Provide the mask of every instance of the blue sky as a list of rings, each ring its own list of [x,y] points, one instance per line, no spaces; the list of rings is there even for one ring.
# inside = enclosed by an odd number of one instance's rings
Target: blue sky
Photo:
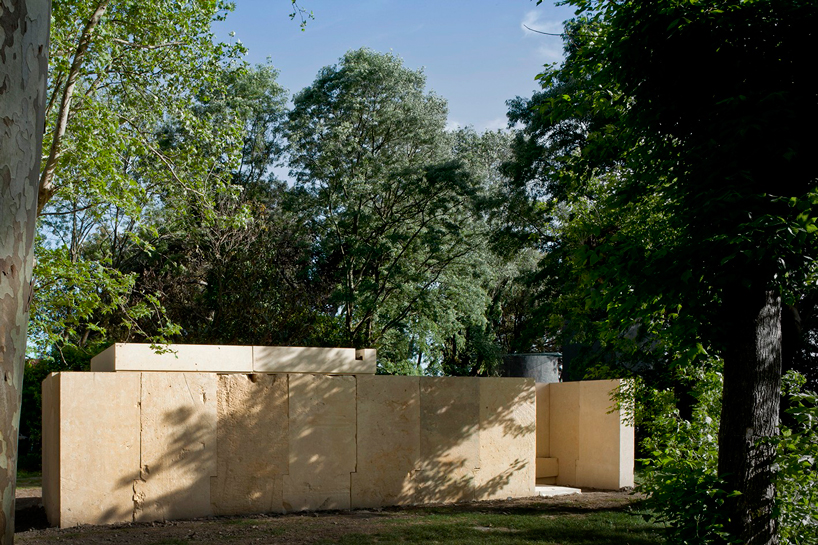
[[[300,0],[302,6],[315,13],[303,33],[297,22],[289,21],[290,2],[286,0],[235,0],[236,10],[215,27],[218,38],[227,41],[238,39],[249,48],[248,62],[263,63],[268,58],[280,72],[279,82],[293,94],[311,83],[321,67],[334,64],[345,51],[365,46],[380,52],[392,52],[402,58],[406,66],[413,69],[424,68],[428,88],[449,101],[449,125],[472,126],[479,130],[505,127],[506,101],[518,95],[529,96],[537,87],[534,77],[544,64],[561,60],[562,46],[560,38],[541,35],[525,30],[523,25],[547,32],[560,32],[562,21],[572,16],[573,8],[556,6],[547,0],[537,7],[533,0]],[[229,31],[235,32],[235,38],[229,38]]]

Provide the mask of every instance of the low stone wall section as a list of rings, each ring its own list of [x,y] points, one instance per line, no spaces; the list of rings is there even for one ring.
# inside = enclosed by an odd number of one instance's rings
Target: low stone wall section
[[[178,372],[67,372],[50,375],[43,383],[43,499],[50,524],[60,526],[177,519],[218,515],[368,507],[532,496],[535,484],[536,430],[535,385],[531,379],[505,378],[403,377],[369,375],[287,374],[229,374]]]
[[[536,384],[537,410],[537,471],[538,482],[574,487],[615,490],[634,486],[634,428],[626,422],[620,410],[615,410],[612,396],[621,385],[621,380],[597,380],[588,381],[542,384]]]

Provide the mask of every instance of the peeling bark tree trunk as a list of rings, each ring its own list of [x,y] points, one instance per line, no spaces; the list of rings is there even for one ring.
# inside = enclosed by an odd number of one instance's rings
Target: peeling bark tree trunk
[[[776,293],[744,290],[737,290],[724,298],[724,309],[731,314],[724,354],[724,382],[722,416],[720,421],[718,474],[727,481],[728,490],[736,490],[742,494],[727,500],[723,508],[730,520],[728,530],[748,545],[779,544],[776,519],[772,516],[775,490],[773,482],[774,447],[769,443],[759,445],[760,440],[773,437],[777,433],[780,399],[781,369],[781,299]]]
[[[24,361],[32,276],[33,254],[44,121],[50,16],[50,0],[0,0],[0,498],[2,505],[0,516],[0,545],[12,545],[14,535],[14,501],[16,478],[17,448]]]

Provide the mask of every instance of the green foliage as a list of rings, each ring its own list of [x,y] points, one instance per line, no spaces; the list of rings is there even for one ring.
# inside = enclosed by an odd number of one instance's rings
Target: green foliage
[[[718,423],[720,414],[721,376],[717,364],[711,372],[700,372],[692,392],[697,401],[691,421],[681,419],[671,400],[667,400],[664,410],[651,415],[652,429],[643,446],[651,457],[641,460],[644,465],[643,481],[637,488],[648,496],[646,518],[667,524],[667,539],[669,543],[690,544],[740,542],[726,532],[724,502],[732,493],[724,481],[717,476],[718,442]],[[776,444],[776,516],[779,522],[779,535],[783,544],[818,544],[818,503],[816,499],[816,480],[815,461],[818,457],[818,397],[812,392],[803,389],[805,378],[792,371],[784,377],[783,404],[784,415],[779,436],[771,440]],[[625,394],[631,399],[642,395],[638,388]]]
[[[383,369],[392,372],[417,372],[451,347],[459,353],[468,330],[476,334],[485,328],[484,310],[488,300],[484,280],[488,263],[484,253],[487,227],[480,211],[501,146],[491,146],[487,139],[502,140],[502,135],[479,136],[472,131],[458,133],[452,138],[445,133],[446,101],[424,90],[425,76],[404,67],[400,58],[363,49],[348,52],[337,65],[323,68],[313,84],[297,94],[287,122],[291,172],[298,180],[297,189],[304,216],[310,218],[318,234],[319,252],[335,265],[337,287],[331,299],[344,323],[344,345],[379,347]],[[487,362],[496,356],[477,356]]]
[[[693,393],[698,402],[690,421],[681,419],[671,400],[659,411],[652,414],[651,433],[644,441],[643,447],[651,456],[641,461],[644,466],[643,482],[637,488],[649,497],[644,506],[650,511],[646,518],[668,524],[667,540],[671,544],[690,544],[720,543],[729,538],[725,531],[723,505],[728,493],[717,475],[718,432],[721,392],[721,375],[718,371],[700,372]]]
[[[40,240],[37,246],[37,283],[35,289],[36,296],[31,306],[29,354],[46,354],[53,348],[87,347],[89,339],[96,343],[105,342],[114,334],[126,338],[131,334],[162,343],[178,332],[178,326],[168,321],[163,307],[157,298],[151,294],[140,293],[135,290],[136,275],[123,272],[111,266],[110,257],[98,259],[89,258],[72,260],[66,247],[48,247]],[[152,321],[152,330],[149,335],[141,328],[141,322],[146,318]]]
[[[199,87],[216,84],[223,63],[237,57],[242,50],[214,42],[210,24],[225,17],[229,4],[214,0],[177,2],[113,0],[108,3],[97,26],[90,28],[86,22],[103,3],[85,0],[72,0],[54,3],[49,82],[49,112],[44,149],[56,146],[54,158],[46,161],[45,170],[54,169],[53,196],[65,200],[82,199],[82,205],[117,204],[133,212],[134,197],[145,193],[139,178],[150,176],[152,183],[189,191],[194,190],[204,180],[211,165],[189,150],[161,150],[157,138],[157,130],[170,118],[203,144],[235,141],[235,126],[223,125],[221,133],[212,131],[207,119],[198,117],[192,108]],[[61,113],[69,114],[64,136],[58,137]],[[77,81],[69,102],[64,102],[72,76]],[[81,43],[88,43],[87,53],[82,53]]]
[[[290,196],[285,187],[259,184],[243,192],[240,199],[221,203],[219,216],[230,219],[232,210],[249,209],[251,218],[238,224],[230,221],[199,223],[172,215],[158,230],[154,253],[143,252],[135,255],[130,265],[138,277],[142,291],[160,293],[170,318],[181,327],[181,342],[194,343],[330,346],[339,344],[341,326],[330,311],[327,302],[334,286],[332,274],[322,256],[313,252],[316,245],[315,236],[301,216],[290,210]]]
[[[809,86],[798,67],[812,62],[802,54],[811,33],[799,29],[813,13],[805,2],[789,2],[776,9],[771,2],[723,3],[628,2],[622,5],[582,0],[575,4],[586,18],[566,27],[568,60],[560,69],[549,69],[540,77],[547,89],[540,114],[549,132],[556,143],[566,143],[551,155],[561,173],[553,179],[558,190],[595,197],[586,184],[594,177],[608,185],[598,208],[608,210],[608,221],[596,221],[599,243],[577,255],[593,277],[606,279],[594,297],[594,306],[607,308],[607,319],[624,327],[637,316],[672,315],[711,327],[698,333],[716,339],[721,328],[714,303],[723,288],[775,285],[798,293],[810,271],[816,240],[808,231],[809,217],[814,216],[814,185],[808,152],[813,137],[792,128],[802,124],[794,119],[803,114],[815,116],[814,100],[803,93]],[[690,57],[706,60],[720,78],[705,85],[688,75]],[[788,37],[781,40],[751,40],[761,34]],[[778,64],[781,58],[799,59],[796,64]],[[751,37],[742,33],[752,27]]]
[[[505,183],[498,167],[508,156],[510,136],[501,132],[445,131],[445,101],[425,92],[423,74],[406,69],[397,57],[361,50],[348,53],[337,66],[324,68],[313,85],[297,95],[293,112],[286,113],[286,97],[271,66],[227,66],[203,81],[183,102],[198,122],[188,123],[183,116],[167,115],[146,138],[158,153],[144,156],[137,150],[123,179],[132,182],[129,198],[108,205],[69,198],[58,191],[45,214],[42,271],[55,281],[43,285],[39,319],[41,343],[81,344],[87,339],[143,339],[206,343],[377,346],[382,372],[476,374],[496,373],[502,350],[497,341],[528,347],[537,342],[538,334],[525,317],[526,293],[517,276],[531,270],[532,256],[496,255],[488,241],[499,186]],[[168,187],[160,176],[164,166],[183,172],[193,160],[210,169],[205,179],[189,170],[188,187]],[[293,188],[277,181],[271,172],[286,150],[298,182]]]
[[[511,137],[505,132],[446,131],[446,102],[426,90],[423,72],[406,69],[398,57],[362,50],[348,52],[337,65],[322,69],[314,83],[296,96],[292,112],[286,113],[287,97],[270,66],[249,67],[236,62],[243,49],[214,42],[210,24],[225,17],[231,5],[217,0],[168,4],[71,0],[56,6],[46,148],[51,150],[42,174],[45,199],[40,224],[37,295],[33,308],[33,355],[115,341],[377,346],[383,371],[407,373],[496,374],[503,351],[538,349],[549,344],[532,313],[527,280],[533,273],[536,250],[519,253],[504,243],[498,227],[509,218],[493,212],[505,199],[500,165],[508,159]],[[297,184],[290,189],[271,175],[286,151]],[[292,15],[305,22],[310,16],[294,1]]]
[[[147,241],[154,233],[151,221],[161,209],[176,208],[181,214],[195,211],[212,218],[213,201],[229,190],[230,174],[240,144],[241,124],[200,109],[201,88],[214,91],[224,86],[223,67],[241,54],[241,49],[214,42],[210,22],[223,19],[230,5],[219,1],[151,2],[70,0],[54,3],[45,148],[48,154],[41,178],[41,213],[35,275],[37,279],[32,337],[39,344],[34,348],[43,355],[52,344],[84,346],[90,340],[139,338],[162,342],[179,331],[165,315],[162,301],[154,294],[138,289],[135,276],[123,265],[136,250],[153,251]]]
[[[313,19],[314,19],[314,13],[311,11],[307,12],[307,10],[299,5],[297,0],[291,0],[292,6],[292,10],[289,16],[291,20],[300,19],[300,26],[302,31],[306,30],[307,21]]]
[[[232,172],[232,182],[251,192],[255,185],[262,185],[271,180],[269,169],[279,164],[284,153],[283,126],[286,111],[287,93],[277,81],[278,72],[270,64],[249,67],[243,65],[221,69],[217,82],[198,91],[198,103],[194,108],[198,115],[207,117],[213,126],[237,127],[241,129],[242,145],[238,163]],[[201,150],[204,155],[222,153],[219,147],[211,150]]]
[[[806,382],[803,376],[792,372],[785,375],[783,382],[784,398],[782,403],[785,414],[783,418],[780,436],[775,441],[777,448],[776,469],[777,507],[777,515],[780,522],[780,533],[783,543],[802,544],[818,544],[818,480],[816,465],[818,458],[818,395],[803,388]]]
[[[815,131],[802,129],[818,119],[818,102],[808,76],[816,43],[814,5],[803,1],[705,2],[576,0],[578,19],[565,25],[565,63],[547,68],[539,77],[544,89],[531,100],[512,103],[512,115],[527,126],[515,143],[518,160],[511,172],[516,188],[539,202],[529,208],[554,217],[557,235],[541,237],[554,250],[543,271],[566,288],[550,307],[552,323],[564,337],[587,345],[598,342],[612,360],[634,372],[654,371],[657,387],[685,378],[677,371],[706,362],[706,353],[724,359],[726,387],[720,439],[720,478],[739,495],[715,496],[731,514],[730,531],[748,541],[772,539],[770,445],[755,445],[743,430],[769,437],[776,432],[776,403],[762,404],[778,392],[780,339],[770,339],[771,351],[755,350],[762,322],[746,318],[779,305],[778,295],[792,303],[813,289],[818,242],[811,220],[816,216],[816,168],[810,152],[818,143]],[[693,476],[679,478],[689,485],[715,469],[697,461]],[[706,433],[696,425],[684,434]],[[712,76],[705,82],[696,76],[704,71]],[[676,395],[681,413],[684,395]],[[694,530],[683,539],[698,539]],[[753,517],[738,516],[751,510]]]

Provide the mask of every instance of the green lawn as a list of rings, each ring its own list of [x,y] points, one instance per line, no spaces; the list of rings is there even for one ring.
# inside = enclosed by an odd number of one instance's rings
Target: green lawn
[[[22,470],[18,470],[17,475],[17,488],[19,489],[38,488],[42,486],[42,473],[38,471],[35,472]]]
[[[598,509],[584,507],[573,509],[567,504],[546,509],[535,507],[512,508],[500,511],[481,511],[477,506],[465,510],[461,507],[441,507],[427,510],[421,509],[408,518],[397,518],[382,526],[375,532],[348,533],[340,538],[323,541],[317,543],[367,544],[386,543],[508,544],[538,543],[544,545],[590,545],[594,544],[645,545],[664,542],[662,527],[644,521],[638,513],[638,505]]]

